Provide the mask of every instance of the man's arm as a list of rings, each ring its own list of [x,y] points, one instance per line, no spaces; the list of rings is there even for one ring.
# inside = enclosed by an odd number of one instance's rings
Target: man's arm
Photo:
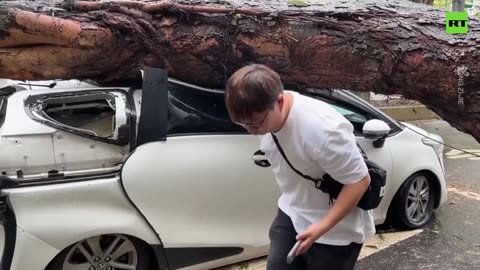
[[[332,228],[346,216],[358,203],[365,192],[368,188],[370,183],[370,175],[368,174],[358,182],[353,184],[348,185],[344,185],[335,202],[325,218],[320,224],[325,234],[328,231]]]
[[[358,149],[353,131],[353,127],[349,122],[345,121],[338,124],[334,130],[330,131],[319,149],[314,145],[310,145],[306,150],[312,159],[318,163],[330,176],[344,185],[340,193],[325,218],[315,224],[313,224],[306,230],[297,236],[297,240],[302,240],[302,244],[296,253],[299,254],[306,252],[315,241],[330,230],[344,218],[357,204],[370,185],[370,176],[366,165],[362,155]],[[313,151],[309,151],[308,149],[317,149]],[[309,142],[314,144],[316,142]]]
[[[334,204],[326,216],[321,222],[311,225],[308,229],[297,236],[297,240],[302,240],[302,243],[297,252],[297,256],[307,251],[310,247],[317,239],[330,230],[344,218],[357,204],[369,186],[370,182],[370,175],[368,174],[358,182],[353,184],[345,185],[342,189]]]

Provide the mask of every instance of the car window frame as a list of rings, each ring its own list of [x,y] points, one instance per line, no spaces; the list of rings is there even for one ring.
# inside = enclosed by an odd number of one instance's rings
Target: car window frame
[[[404,127],[400,124],[399,124],[397,120],[394,119],[377,108],[370,104],[366,101],[347,90],[342,90],[343,93],[350,99],[360,108],[361,108],[378,117],[377,119],[381,120],[387,123],[391,129],[389,136],[391,136],[403,131]]]
[[[6,114],[8,99],[7,97],[0,96],[0,128],[2,127],[6,119]]]
[[[320,99],[328,103],[332,103],[342,108],[345,108],[363,116],[367,116],[367,121],[373,119],[378,119],[387,123],[391,129],[388,136],[392,136],[403,130],[401,126],[390,119],[378,111],[365,105],[348,95],[345,90],[336,89],[328,90],[330,94],[326,95],[319,94],[314,91],[309,91],[313,88],[303,89],[302,92],[299,88],[291,87],[292,91],[295,91],[317,99]],[[174,85],[177,87],[185,88],[185,91],[196,91],[216,95],[220,95],[224,98],[224,89],[212,89],[186,83],[175,79],[169,78],[169,85]],[[229,130],[210,132],[211,131],[203,132],[169,133],[166,137],[186,136],[212,134],[243,135],[248,133],[248,131],[243,129],[232,131],[227,131]],[[356,132],[356,135],[364,137],[363,133]],[[325,89],[314,89],[315,90],[327,90]],[[340,93],[337,91],[343,91],[344,93]],[[233,123],[230,118],[229,122]]]
[[[26,113],[33,120],[56,129],[67,132],[72,134],[113,145],[124,146],[131,144],[132,138],[131,134],[133,131],[132,124],[136,124],[134,120],[133,122],[131,118],[136,116],[131,112],[135,110],[133,107],[133,98],[129,91],[117,88],[113,89],[108,89],[97,88],[89,90],[71,90],[67,89],[61,92],[47,93],[29,95],[25,100],[24,105]],[[117,91],[125,96],[125,124],[129,130],[130,135],[127,141],[121,138],[113,139],[100,137],[81,130],[56,121],[48,116],[39,106],[39,100],[50,98],[66,98],[77,95],[94,95],[107,94],[111,95]],[[115,118],[117,113],[115,111]],[[120,129],[120,126],[116,127]]]
[[[330,94],[322,94],[317,92],[314,90],[312,91],[306,91],[301,93],[314,98],[326,102],[326,103],[340,107],[361,115],[366,116],[367,120],[377,119],[385,122],[390,127],[390,131],[388,137],[392,136],[396,134],[402,130],[398,125],[387,118],[383,115],[365,105],[360,103],[356,100],[348,96],[343,96],[335,90],[331,90]],[[354,132],[355,136],[364,137],[363,132]]]
[[[334,100],[321,97],[315,97],[315,98],[327,103],[327,104],[336,106],[340,108],[345,109],[347,110],[363,116],[366,118],[366,122],[372,119],[376,119],[377,118],[372,118],[371,115],[364,111],[353,106],[349,106],[348,103],[346,103]],[[354,128],[354,132],[355,136],[359,136],[364,137],[363,132],[355,130],[355,126]],[[349,122],[353,124],[349,119],[344,116]]]
[[[227,127],[220,127],[218,131],[204,131],[200,130],[196,131],[180,132],[173,132],[169,130],[167,133],[167,138],[170,137],[193,136],[198,135],[247,135],[249,134],[247,130],[236,124],[231,120],[225,107],[225,111],[227,114],[228,118],[222,116],[211,114],[207,114],[203,111],[199,110],[196,110],[196,116],[211,116],[209,120],[214,120],[215,117],[218,121],[212,125],[220,125],[221,122],[228,123]],[[227,106],[226,105],[224,99],[225,95],[223,90],[220,90],[204,88],[194,85],[189,84],[174,80],[169,80],[169,89],[168,87],[169,95],[169,110],[171,110],[171,101],[176,102],[183,102],[179,98],[172,93],[171,86],[181,89],[180,91],[185,91],[191,93],[195,93],[199,95],[208,95],[213,98],[218,98],[222,100],[222,106]],[[187,105],[188,108],[191,105]]]

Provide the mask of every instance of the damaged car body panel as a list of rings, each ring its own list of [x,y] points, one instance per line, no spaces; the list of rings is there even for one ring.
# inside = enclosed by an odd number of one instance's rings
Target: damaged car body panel
[[[9,125],[0,134],[2,141],[17,140],[17,152],[8,152],[4,144],[0,144],[0,150],[9,155],[1,155],[6,159],[19,155],[26,158],[17,162],[10,162],[9,168],[0,156],[0,170],[8,182],[14,182],[15,186],[1,186],[4,211],[0,216],[4,219],[5,243],[1,265],[1,270],[12,269],[24,270],[41,269],[55,269],[52,259],[61,255],[61,251],[83,239],[97,238],[101,235],[122,235],[141,240],[160,251],[162,245],[159,237],[125,194],[119,172],[135,141],[136,127],[136,114],[130,89],[60,89],[41,91],[19,91],[13,94],[7,116]],[[33,156],[43,162],[35,167],[28,163]],[[25,260],[25,254],[31,254],[34,249],[39,249],[30,260]],[[156,264],[167,261],[157,252],[158,259]],[[75,259],[80,255],[74,253]]]
[[[127,91],[122,89],[87,89],[74,91],[56,90],[30,91],[20,91],[12,95],[9,99],[5,123],[0,130],[1,141],[0,146],[1,152],[7,154],[0,157],[0,170],[2,174],[23,181],[36,180],[56,176],[69,176],[93,174],[104,172],[118,171],[130,150],[130,141],[134,135],[135,115],[131,108],[133,102]]]
[[[160,245],[158,237],[131,203],[126,198],[118,175],[112,175],[81,180],[84,181],[63,182],[53,185],[32,184],[10,189],[3,190],[4,194],[8,196],[8,204],[15,216],[17,234],[23,237],[16,237],[11,269],[26,270],[44,269],[55,256],[66,247],[70,246],[80,240],[100,235],[114,233],[123,234],[138,238],[152,245]],[[34,256],[30,259],[25,259],[25,254],[32,254],[31,245],[44,247],[34,252],[40,256]]]

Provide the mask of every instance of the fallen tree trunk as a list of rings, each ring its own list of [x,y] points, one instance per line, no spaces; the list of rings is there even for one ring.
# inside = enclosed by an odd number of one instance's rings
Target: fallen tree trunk
[[[400,1],[316,1],[315,5],[298,0],[282,1],[192,1],[185,3],[170,1],[133,1],[129,0],[71,1],[40,0],[28,6],[22,1],[11,1],[0,6],[0,77],[16,79],[90,78],[99,81],[110,81],[118,79],[139,79],[139,68],[146,66],[167,68],[171,76],[188,82],[211,87],[222,87],[230,74],[246,63],[255,62],[268,64],[279,72],[287,85],[348,89],[386,94],[400,94],[409,99],[420,101],[458,129],[471,134],[480,142],[480,70],[478,65],[480,58],[480,31],[478,19],[470,18],[468,35],[450,35],[445,32],[445,12],[429,6]]]

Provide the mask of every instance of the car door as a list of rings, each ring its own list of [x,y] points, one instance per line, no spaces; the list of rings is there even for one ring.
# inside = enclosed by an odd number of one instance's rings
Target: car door
[[[211,94],[202,90],[170,85],[168,135],[165,141],[151,142],[137,147],[125,164],[122,171],[122,180],[127,194],[160,236],[165,246],[171,268],[184,268],[195,265],[195,269],[209,269],[220,265],[266,254],[268,245],[268,229],[276,213],[279,194],[271,169],[255,165],[252,156],[259,148],[259,141],[255,136],[247,134],[242,128],[230,122],[224,103],[223,94]]]

